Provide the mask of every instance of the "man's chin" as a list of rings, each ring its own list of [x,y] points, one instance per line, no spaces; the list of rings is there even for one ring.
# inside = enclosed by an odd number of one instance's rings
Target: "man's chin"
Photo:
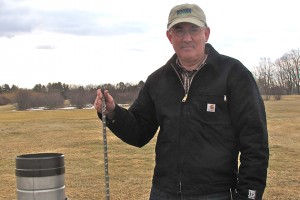
[[[195,54],[194,53],[190,51],[185,51],[187,52],[181,53],[180,58],[183,60],[191,60],[195,58]]]

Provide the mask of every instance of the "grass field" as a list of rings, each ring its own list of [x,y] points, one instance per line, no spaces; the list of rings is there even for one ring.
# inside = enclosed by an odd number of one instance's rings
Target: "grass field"
[[[66,170],[65,176],[66,196],[71,200],[88,200],[104,199],[104,172],[101,123],[97,118],[95,110],[65,110],[43,111],[12,111],[12,106],[0,106],[0,145],[1,149],[0,160],[0,199],[11,200],[16,199],[15,156],[23,154],[45,152],[64,153]],[[300,96],[284,96],[282,101],[265,101],[267,111],[270,147],[270,161],[267,184],[264,199],[299,199],[300,195],[300,135],[299,131],[300,125]],[[107,130],[108,134],[110,190],[112,200],[144,200],[148,199],[154,163],[154,153],[155,137],[151,142],[141,149],[126,145]]]

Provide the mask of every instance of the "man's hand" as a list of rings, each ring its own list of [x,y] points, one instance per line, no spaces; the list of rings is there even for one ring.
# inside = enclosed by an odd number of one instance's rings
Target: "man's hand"
[[[101,89],[98,89],[97,92],[97,96],[94,103],[94,107],[97,111],[97,112],[101,113],[102,111],[102,101],[103,95],[104,95],[106,104],[106,110],[105,114],[111,119],[114,115],[115,103],[113,97],[109,94],[108,90],[104,90],[104,94],[102,92]]]

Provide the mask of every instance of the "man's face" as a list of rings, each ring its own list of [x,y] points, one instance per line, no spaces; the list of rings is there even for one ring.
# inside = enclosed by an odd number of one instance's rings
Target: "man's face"
[[[186,63],[191,63],[195,62],[201,58],[202,58],[205,52],[205,44],[209,38],[210,30],[208,27],[200,27],[195,25],[191,23],[180,23],[176,25],[175,25],[168,31],[167,32],[167,36],[180,60]]]

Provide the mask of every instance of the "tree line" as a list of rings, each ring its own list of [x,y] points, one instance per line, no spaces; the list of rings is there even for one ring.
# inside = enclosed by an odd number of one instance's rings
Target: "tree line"
[[[259,64],[255,69],[254,73],[253,73],[256,78],[260,91],[265,97],[265,99],[269,99],[273,95],[276,99],[280,99],[282,95],[291,95],[293,94],[300,95],[300,50],[293,49],[288,52],[273,62],[268,58],[261,58]]]
[[[18,88],[18,86],[14,85],[11,87],[7,84],[0,86],[0,105],[14,104],[17,110],[25,110],[31,108],[38,108],[42,107],[45,109],[52,109],[61,108],[67,106],[73,106],[79,109],[89,106],[91,107],[93,105],[96,95],[97,88],[108,89],[110,94],[114,96],[115,102],[119,104],[130,104],[137,96],[139,91],[144,84],[141,80],[137,85],[121,82],[115,85],[110,84],[106,84],[95,86],[96,85],[81,86],[64,84],[60,82],[54,83],[48,83],[48,85],[37,84],[31,89],[26,89]]]

